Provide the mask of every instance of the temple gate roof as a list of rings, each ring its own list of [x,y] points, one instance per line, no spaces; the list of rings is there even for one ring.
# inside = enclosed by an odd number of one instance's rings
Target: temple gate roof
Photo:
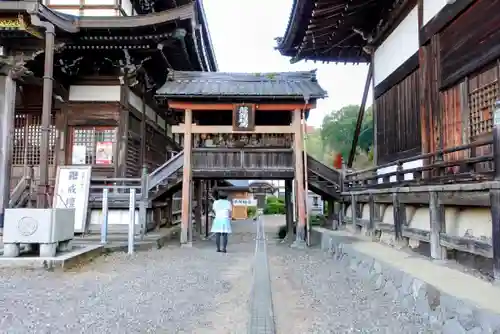
[[[298,72],[264,73],[235,73],[213,72],[172,71],[168,74],[166,83],[160,88],[156,92],[157,97],[172,98],[260,98],[287,99],[304,99],[305,97],[311,99],[323,98],[327,96],[327,92],[321,88],[316,78],[316,71]]]

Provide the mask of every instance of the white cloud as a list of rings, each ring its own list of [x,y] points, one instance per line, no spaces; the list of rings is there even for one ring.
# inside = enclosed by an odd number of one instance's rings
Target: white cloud
[[[319,126],[324,116],[331,111],[350,104],[360,104],[368,67],[364,65],[327,64],[308,62],[302,62],[292,65],[287,57],[282,56],[275,48],[276,44],[274,38],[284,35],[288,22],[293,0],[203,0],[210,32],[220,71],[231,72],[250,72],[257,73],[268,72],[297,71],[318,69],[317,77],[320,84],[328,93],[328,98],[318,101],[316,109],[311,111],[308,123],[315,126]],[[372,98],[370,93],[367,105],[371,105]]]

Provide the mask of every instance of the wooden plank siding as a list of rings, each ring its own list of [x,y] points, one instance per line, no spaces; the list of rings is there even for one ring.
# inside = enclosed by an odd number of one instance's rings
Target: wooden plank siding
[[[461,86],[457,85],[441,93],[440,96],[442,101],[443,111],[441,126],[442,138],[442,144],[444,148],[459,146],[463,143],[462,136],[462,121],[461,108],[462,110],[461,101]],[[457,160],[463,157],[463,151],[446,154],[443,160]]]
[[[126,162],[126,177],[135,177],[140,176],[142,166],[140,166],[141,156],[141,128],[141,122],[142,114],[131,106],[128,107],[132,109],[129,114],[128,131],[128,140]],[[162,131],[162,128],[151,126],[151,120],[148,120],[146,127],[146,149],[145,162],[150,172],[163,164],[167,159],[167,152],[171,149],[167,137],[166,131]]]
[[[495,102],[500,96],[499,92],[500,22],[493,13],[500,12],[500,0],[476,0],[473,4],[446,25],[430,39],[430,42],[420,48],[420,66],[423,70],[422,83],[423,94],[421,102],[421,119],[426,122],[422,127],[422,150],[433,152],[440,148],[450,148],[491,137],[492,123],[492,108]],[[458,160],[470,157],[492,154],[490,145],[474,149],[452,153],[443,156],[445,160]],[[476,173],[493,169],[490,162],[476,166]],[[458,173],[458,166],[452,172]],[[436,91],[438,96],[436,101]]]
[[[495,13],[500,13],[500,0],[478,0],[448,25],[444,30],[439,33],[440,38],[442,67],[441,76],[441,88],[448,87],[455,84],[466,76],[490,64],[500,57],[500,21]]]
[[[419,70],[417,69],[411,73],[399,83],[395,85],[375,100],[375,108],[378,120],[376,132],[378,150],[377,155],[379,164],[393,161],[401,158],[419,154],[421,150],[421,142],[419,106]]]

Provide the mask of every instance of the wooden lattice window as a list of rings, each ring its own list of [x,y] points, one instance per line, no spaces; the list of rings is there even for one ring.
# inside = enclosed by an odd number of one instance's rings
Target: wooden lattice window
[[[109,165],[115,163],[114,151],[114,147],[116,144],[116,127],[72,127],[71,146],[71,164],[102,165]]]
[[[492,131],[493,123],[493,107],[498,97],[499,85],[498,80],[489,83],[476,89],[469,94],[470,118],[470,138],[474,138],[479,135],[490,132]]]
[[[41,128],[41,115],[23,114],[16,114],[15,117],[13,143],[12,165],[22,165],[35,166],[40,164],[40,150],[42,129]],[[55,119],[54,115],[49,130],[49,154],[48,156],[49,164],[54,165],[56,136]]]

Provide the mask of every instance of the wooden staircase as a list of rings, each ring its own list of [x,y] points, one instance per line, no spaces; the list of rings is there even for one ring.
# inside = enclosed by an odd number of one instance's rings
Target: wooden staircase
[[[320,162],[311,156],[307,154],[307,176],[309,189],[315,193],[328,199],[340,199],[342,177],[340,171],[329,167]]]
[[[182,174],[184,159],[184,152],[181,151],[151,173],[148,176],[148,185],[149,199],[153,201],[169,194],[177,192],[181,189],[182,181]]]

